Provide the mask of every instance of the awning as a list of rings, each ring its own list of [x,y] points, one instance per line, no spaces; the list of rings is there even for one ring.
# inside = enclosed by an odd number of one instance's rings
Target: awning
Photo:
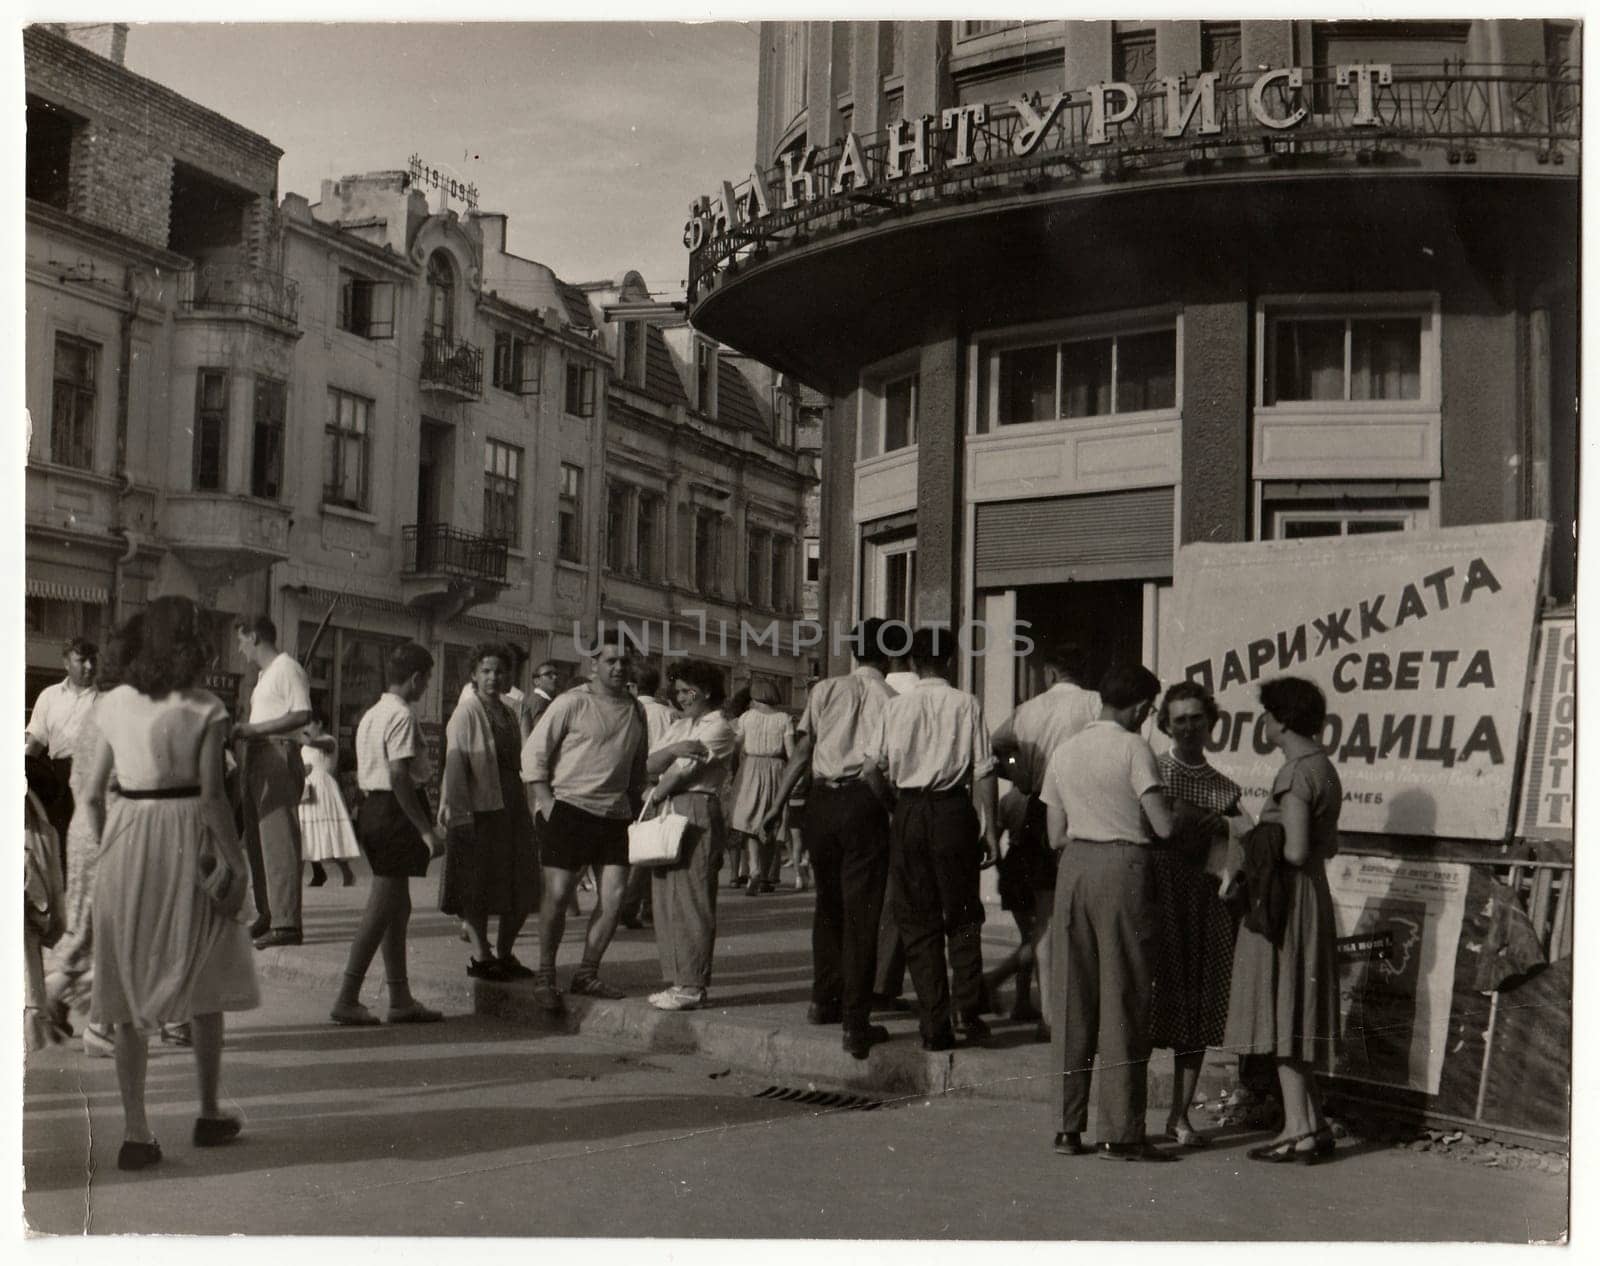
[[[62,581],[34,575],[30,572],[25,578],[25,596],[61,601],[76,602],[103,606],[109,602],[109,596],[107,588],[85,583]]]

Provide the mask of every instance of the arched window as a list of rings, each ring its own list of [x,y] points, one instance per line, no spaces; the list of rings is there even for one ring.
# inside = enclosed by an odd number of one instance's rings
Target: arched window
[[[427,332],[434,337],[448,342],[453,340],[453,319],[455,307],[455,271],[448,253],[443,250],[437,250],[429,257],[428,268],[429,302]]]

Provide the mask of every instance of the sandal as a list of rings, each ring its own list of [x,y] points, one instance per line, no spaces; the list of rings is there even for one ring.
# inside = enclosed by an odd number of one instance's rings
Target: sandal
[[[1301,1155],[1298,1149],[1298,1143],[1315,1138],[1313,1133],[1300,1135],[1280,1142],[1264,1144],[1248,1149],[1246,1154],[1249,1159],[1271,1163],[1295,1163],[1301,1161]]]
[[[1180,1122],[1173,1125],[1169,1125],[1164,1132],[1164,1137],[1183,1148],[1194,1149],[1203,1149],[1211,1146],[1210,1139],[1201,1134],[1186,1122]]]

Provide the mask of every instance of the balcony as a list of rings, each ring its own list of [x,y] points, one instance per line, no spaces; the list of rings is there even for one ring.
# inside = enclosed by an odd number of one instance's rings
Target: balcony
[[[465,341],[456,341],[432,333],[424,335],[422,364],[418,381],[424,389],[436,390],[463,400],[477,400],[482,394],[483,360],[481,347]]]
[[[244,264],[205,263],[181,276],[178,302],[183,312],[197,316],[218,314],[248,318],[291,330],[298,330],[298,284],[283,275]]]
[[[291,510],[290,506],[231,493],[168,492],[156,527],[174,555],[190,569],[202,591],[213,591],[231,578],[255,572],[288,558],[288,539]]]
[[[438,618],[449,618],[474,605],[494,598],[506,587],[509,543],[505,538],[484,536],[441,524],[403,526],[401,572],[403,596],[408,605],[431,612]]]

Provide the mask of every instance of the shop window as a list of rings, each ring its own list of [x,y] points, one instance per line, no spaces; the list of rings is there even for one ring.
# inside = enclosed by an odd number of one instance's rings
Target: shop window
[[[557,553],[560,560],[570,562],[582,562],[582,488],[583,472],[580,466],[564,463],[560,467],[561,479],[558,504],[558,536]]]
[[[100,348],[97,344],[65,334],[57,334],[55,339],[51,423],[51,460],[60,465],[89,470],[94,466],[94,436],[97,393],[97,367]]]
[[[255,497],[272,500],[280,500],[283,493],[284,455],[286,430],[287,385],[283,380],[257,375],[254,385],[250,494]]]
[[[986,427],[990,401],[985,397],[992,380],[994,418],[1002,426],[1054,420],[1086,418],[1174,409],[1177,405],[1177,340],[1174,326],[1160,329],[1128,332],[1049,344],[1000,349],[989,354],[993,361],[980,376],[980,429]]]
[[[595,372],[593,367],[569,359],[565,366],[564,395],[564,408],[566,413],[574,417],[589,418],[594,415],[595,403]]]
[[[1423,393],[1424,317],[1407,315],[1335,316],[1318,314],[1276,313],[1269,318],[1267,392],[1266,403],[1418,401]]]
[[[663,499],[659,493],[641,490],[636,500],[635,543],[636,570],[640,578],[651,581],[660,580],[661,533],[662,529]]]
[[[521,495],[524,450],[491,439],[486,442],[483,501],[483,533],[488,538],[505,540],[512,549],[520,547]]]
[[[196,399],[193,435],[192,486],[195,491],[220,492],[224,490],[226,475],[226,446],[228,425],[229,383],[226,369],[201,369],[197,375]]]
[[[25,632],[27,637],[62,644],[74,638],[85,637],[103,646],[106,640],[106,607],[100,604],[66,599],[48,598],[27,593],[24,598]],[[53,669],[51,681],[60,680],[62,674],[59,669]]]
[[[340,329],[370,340],[392,339],[394,324],[394,287],[392,283],[376,281],[347,270],[340,270],[340,305],[337,324]]]
[[[369,507],[369,472],[373,400],[331,388],[328,394],[328,418],[325,426],[323,504],[366,511]]]
[[[539,390],[540,350],[535,343],[505,331],[495,333],[492,369],[492,386],[517,395],[537,394]]]

